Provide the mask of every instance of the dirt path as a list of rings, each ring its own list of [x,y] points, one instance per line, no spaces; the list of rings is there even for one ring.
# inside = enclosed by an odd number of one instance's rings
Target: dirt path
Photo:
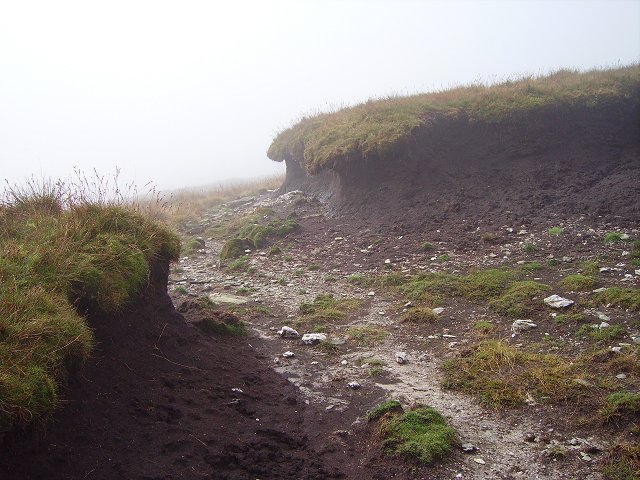
[[[531,404],[520,410],[497,412],[483,408],[471,397],[442,389],[442,361],[467,347],[477,336],[471,329],[472,319],[499,321],[487,308],[460,300],[450,302],[436,324],[419,328],[399,321],[400,306],[397,299],[348,282],[350,276],[385,273],[387,267],[398,272],[419,271],[464,271],[472,267],[493,267],[516,264],[523,257],[521,245],[528,242],[537,245],[539,259],[556,258],[567,267],[578,261],[574,238],[580,239],[579,258],[608,253],[599,237],[616,226],[603,223],[597,229],[583,218],[550,220],[562,223],[567,230],[586,233],[553,243],[545,230],[528,232],[525,225],[505,226],[492,242],[478,242],[479,233],[465,236],[443,230],[428,232],[397,231],[392,228],[373,228],[327,217],[321,206],[295,193],[273,200],[258,198],[228,210],[213,210],[201,226],[217,225],[229,216],[238,217],[265,206],[286,213],[296,209],[292,205],[306,205],[298,218],[303,230],[289,241],[280,256],[268,256],[267,249],[250,253],[247,267],[236,272],[221,269],[211,263],[223,244],[209,237],[205,251],[182,260],[173,277],[173,287],[186,287],[190,296],[240,292],[269,315],[254,315],[249,319],[258,350],[273,361],[274,369],[296,386],[309,404],[319,411],[318,421],[332,425],[332,429],[356,434],[367,410],[389,398],[399,399],[406,407],[418,403],[430,405],[439,410],[459,432],[462,443],[472,443],[476,449],[471,455],[458,452],[439,470],[419,469],[403,475],[421,475],[425,478],[555,478],[602,479],[597,467],[598,456],[587,462],[580,454],[580,439],[588,438],[591,443],[606,445],[608,439],[589,429],[571,430],[551,407]],[[283,325],[294,325],[300,314],[299,305],[327,292],[337,298],[360,299],[363,306],[346,321],[335,325],[330,338],[339,346],[334,354],[280,338],[275,332]],[[366,346],[349,338],[349,329],[364,326],[384,332],[384,340]],[[569,453],[560,460],[546,454],[553,445],[561,445]],[[369,376],[371,358],[384,365],[381,376]],[[436,242],[435,252],[423,253],[418,246],[426,239]],[[405,352],[411,360],[401,365],[394,360],[397,351]],[[388,459],[375,459],[363,456],[369,464],[394,463]],[[504,337],[508,337],[510,324],[501,319]],[[362,388],[353,391],[346,384],[352,381],[358,381]],[[625,285],[638,286],[638,277],[635,273]],[[444,251],[452,258],[443,264],[437,261]],[[284,351],[292,351],[295,357],[282,358]],[[186,296],[175,294],[176,303]]]
[[[404,227],[361,224],[355,219],[332,218],[321,204],[296,193],[274,198],[266,195],[212,209],[191,230],[194,236],[263,207],[271,208],[285,216],[295,211],[301,230],[281,240],[282,254],[269,256],[268,247],[249,252],[241,269],[230,271],[217,265],[222,241],[208,238],[204,249],[184,258],[170,271],[169,288],[171,299],[158,288],[123,317],[112,319],[92,318],[98,344],[91,361],[63,394],[63,405],[44,432],[7,438],[0,453],[0,479],[280,479],[284,478],[407,479],[600,479],[601,453],[593,453],[588,461],[582,456],[582,439],[604,448],[615,440],[616,430],[567,422],[570,409],[532,403],[520,409],[496,411],[484,408],[472,397],[442,389],[442,362],[463,352],[479,338],[472,326],[477,319],[495,322],[498,337],[510,338],[510,323],[485,307],[462,299],[448,298],[438,320],[421,326],[400,321],[404,301],[381,289],[365,287],[353,281],[359,275],[374,276],[389,272],[432,271],[461,272],[473,267],[513,266],[525,260],[557,260],[561,272],[574,271],[579,260],[600,255],[612,268],[601,274],[605,283],[638,287],[638,275],[624,263],[626,244],[604,245],[603,233],[621,228],[604,222],[596,226],[584,219],[549,219],[549,226],[562,224],[567,234],[551,240],[544,230],[528,230],[528,225],[504,225],[488,243],[477,240],[482,232],[461,233],[460,229],[412,230]],[[476,450],[465,454],[459,446],[446,462],[429,468],[383,453],[374,425],[366,423],[366,411],[392,397],[407,407],[420,403],[436,407],[459,433],[460,443],[471,443]],[[330,328],[328,349],[278,337],[276,330],[300,321],[300,304],[329,293],[336,299],[356,300],[357,305]],[[224,310],[234,310],[250,328],[248,337],[202,333],[195,324],[211,315],[209,307],[193,307],[212,294],[236,295],[248,302],[242,305],[218,304]],[[633,328],[637,313],[604,309],[618,321]],[[544,341],[545,328],[554,326],[550,319],[541,329],[517,341]],[[568,333],[558,333],[559,348],[570,348],[576,343]],[[536,245],[536,254],[523,254],[522,244]],[[397,364],[396,352],[405,352],[409,362]],[[547,454],[555,446],[566,452],[560,457]],[[434,248],[425,252],[420,246],[428,239]],[[361,386],[355,390],[347,385],[354,381]],[[626,231],[637,237],[637,228]]]

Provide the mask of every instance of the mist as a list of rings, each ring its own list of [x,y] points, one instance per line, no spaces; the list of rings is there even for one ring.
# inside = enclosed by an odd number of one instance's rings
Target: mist
[[[273,137],[303,115],[362,102],[373,97],[429,91],[478,81],[491,83],[528,74],[543,74],[558,68],[586,69],[635,63],[640,57],[640,1],[471,1],[473,2],[343,1],[170,2],[152,1],[72,2],[4,2],[0,7],[0,178],[13,185],[30,176],[59,178],[72,175],[74,169],[108,175],[119,169],[123,182],[152,183],[164,190],[284,173],[284,165],[268,160],[265,153]]]

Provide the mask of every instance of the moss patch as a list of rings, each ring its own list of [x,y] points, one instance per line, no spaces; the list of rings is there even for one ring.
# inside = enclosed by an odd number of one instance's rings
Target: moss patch
[[[448,425],[443,416],[433,408],[425,406],[420,406],[401,415],[384,420],[380,427],[380,432],[383,438],[383,445],[388,453],[396,454],[411,457],[425,464],[431,464],[446,457],[451,452],[456,441],[456,431]]]

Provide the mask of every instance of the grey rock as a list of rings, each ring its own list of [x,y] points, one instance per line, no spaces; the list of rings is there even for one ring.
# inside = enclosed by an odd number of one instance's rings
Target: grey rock
[[[464,453],[472,453],[476,451],[477,450],[476,446],[471,443],[463,443],[461,446],[462,449]]]
[[[523,332],[537,327],[537,325],[530,320],[518,319],[513,322],[511,327],[512,333],[512,338],[519,334]]]
[[[296,338],[300,335],[299,334],[296,330],[292,328],[287,326],[283,326],[277,333],[279,335],[283,338]]]
[[[567,307],[574,304],[574,301],[569,299],[564,298],[556,294],[555,294],[548,297],[544,298],[544,303],[548,305],[553,308],[557,309]]]
[[[406,353],[405,352],[397,351],[399,352],[395,352],[395,358],[397,363],[400,364],[404,364],[408,362],[408,358]]]
[[[326,335],[322,333],[312,333],[310,334],[304,334],[302,337],[302,342],[308,345],[313,345],[321,342],[327,339]]]

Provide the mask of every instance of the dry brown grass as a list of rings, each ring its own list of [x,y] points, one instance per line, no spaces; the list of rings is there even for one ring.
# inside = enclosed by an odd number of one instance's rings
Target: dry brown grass
[[[268,151],[269,158],[280,162],[286,158],[303,159],[306,167],[312,173],[358,158],[373,156],[392,159],[400,143],[408,138],[416,128],[430,125],[437,117],[465,118],[472,122],[496,122],[552,106],[561,106],[567,108],[592,108],[615,102],[637,101],[640,94],[640,65],[636,64],[626,67],[580,72],[573,70],[561,70],[549,75],[537,77],[529,76],[495,85],[478,84],[453,88],[448,90],[405,97],[394,97],[372,100],[353,107],[303,118],[295,125],[281,132],[273,141]]]
[[[284,178],[281,174],[260,179],[241,181],[233,183],[203,186],[203,187],[181,189],[169,192],[163,203],[163,208],[157,211],[158,218],[176,228],[180,228],[189,222],[199,220],[203,212],[210,208],[235,199],[253,195],[263,190],[275,190],[281,186]]]

